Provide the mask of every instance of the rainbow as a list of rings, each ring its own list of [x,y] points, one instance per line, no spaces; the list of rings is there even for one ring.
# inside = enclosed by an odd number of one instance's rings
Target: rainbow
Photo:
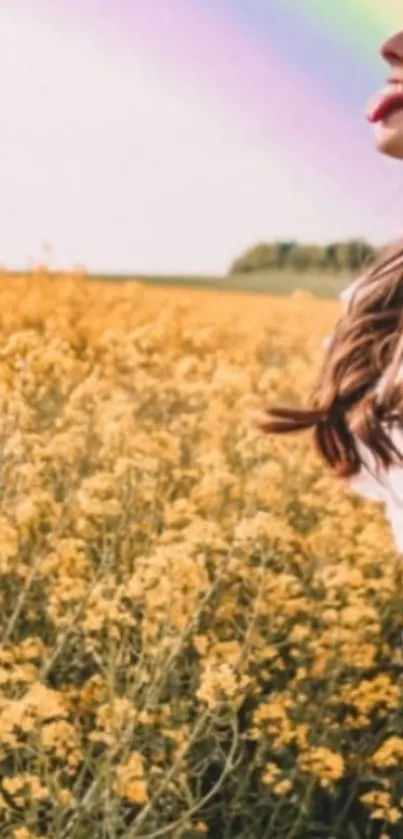
[[[367,99],[384,81],[385,69],[378,52],[382,40],[403,25],[402,0],[218,0],[112,0],[42,0],[41,7],[49,3],[49,12],[62,16],[65,23],[84,30],[93,38],[99,37],[100,48],[117,50],[130,60],[130,54],[142,55],[165,73],[172,73],[202,101],[207,101],[223,115],[260,140],[287,175],[303,181],[313,196],[325,192],[331,204],[352,209],[358,219],[372,203],[375,215],[380,212],[399,176],[373,149],[369,128],[362,115]]]

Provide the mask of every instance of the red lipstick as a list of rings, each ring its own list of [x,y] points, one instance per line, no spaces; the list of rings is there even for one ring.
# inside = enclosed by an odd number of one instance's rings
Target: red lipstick
[[[403,107],[403,90],[397,91],[390,90],[380,94],[372,101],[367,109],[366,116],[367,120],[371,123],[374,124],[384,120],[387,117],[393,112]]]

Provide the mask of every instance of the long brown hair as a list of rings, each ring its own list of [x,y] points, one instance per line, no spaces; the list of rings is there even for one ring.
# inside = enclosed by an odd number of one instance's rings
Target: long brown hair
[[[400,385],[395,379],[399,366],[403,361],[403,239],[387,249],[359,279],[346,310],[337,323],[325,355],[318,383],[310,397],[307,406],[299,408],[275,406],[264,408],[267,418],[253,422],[262,432],[282,434],[314,429],[314,440],[320,454],[339,477],[348,477],[358,473],[363,463],[357,439],[362,441],[372,451],[376,464],[387,468],[393,464],[402,462],[402,456],[388,433],[392,421],[399,420],[403,423],[403,380]]]

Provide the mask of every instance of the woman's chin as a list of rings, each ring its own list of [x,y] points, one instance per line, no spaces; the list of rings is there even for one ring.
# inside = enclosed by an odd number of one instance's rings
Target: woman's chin
[[[375,126],[374,133],[375,145],[378,151],[383,154],[396,159],[403,159],[403,132],[402,128],[396,129],[398,128],[387,127],[381,123],[380,123]]]

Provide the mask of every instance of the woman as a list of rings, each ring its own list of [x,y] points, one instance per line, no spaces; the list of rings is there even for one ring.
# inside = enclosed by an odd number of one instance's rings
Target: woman
[[[299,409],[275,407],[267,409],[268,418],[255,423],[261,431],[269,433],[290,433],[313,428],[315,442],[321,455],[337,476],[347,479],[351,489],[372,500],[384,502],[398,550],[403,551],[403,239],[385,252],[379,260],[342,295],[344,311],[328,341],[327,350],[319,380],[306,408]],[[403,31],[388,39],[382,48],[382,55],[390,67],[389,78],[384,89],[370,100],[366,116],[373,126],[376,146],[379,152],[403,160]]]

